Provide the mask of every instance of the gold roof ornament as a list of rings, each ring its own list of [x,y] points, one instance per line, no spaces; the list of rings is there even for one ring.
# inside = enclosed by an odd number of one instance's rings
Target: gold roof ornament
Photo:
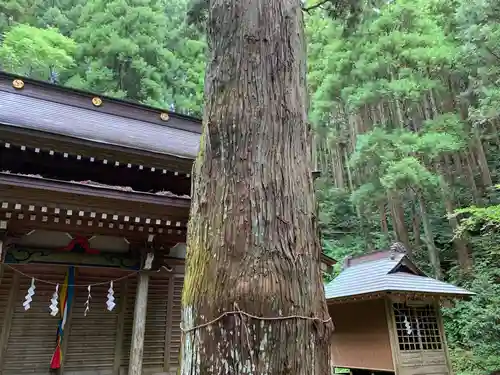
[[[24,88],[24,84],[23,80],[19,79],[15,79],[14,81],[13,79],[12,86],[16,89],[20,89]]]
[[[163,121],[167,121],[169,120],[169,116],[168,113],[164,112],[160,114],[160,119]]]
[[[98,97],[93,97],[92,100],[92,104],[97,107],[101,106],[102,104],[102,99]]]

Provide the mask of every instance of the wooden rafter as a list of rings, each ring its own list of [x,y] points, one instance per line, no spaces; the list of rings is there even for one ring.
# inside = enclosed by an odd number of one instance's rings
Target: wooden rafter
[[[17,148],[23,151],[33,151],[38,154],[42,154],[44,153],[53,156],[60,155],[65,158],[71,158],[81,162],[94,163],[99,163],[116,167],[126,166],[127,168],[141,171],[166,174],[169,173],[175,176],[190,178],[190,173],[186,173],[168,168],[162,168],[155,166],[150,166],[142,164],[138,164],[130,158],[126,160],[112,156],[109,158],[98,153],[93,156],[88,156],[88,153],[86,154],[75,152],[58,151],[47,147],[39,147],[22,144],[14,144],[6,140],[0,140],[0,144],[7,149],[13,148]]]

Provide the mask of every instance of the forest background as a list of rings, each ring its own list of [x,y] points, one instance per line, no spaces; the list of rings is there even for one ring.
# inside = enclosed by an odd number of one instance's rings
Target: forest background
[[[395,239],[405,244],[418,264],[428,273],[463,286],[478,294],[470,301],[460,302],[445,310],[446,327],[455,369],[461,375],[481,374],[500,366],[500,195],[497,191],[500,174],[500,3],[495,0],[413,0],[357,2],[350,12],[357,17],[336,17],[330,2],[306,13],[311,126],[315,129],[315,167],[323,173],[317,184],[324,252],[342,263],[344,257],[382,249]],[[0,3],[0,69],[19,74],[197,116],[202,114],[206,43],[200,28],[186,22],[190,0],[5,0]]]

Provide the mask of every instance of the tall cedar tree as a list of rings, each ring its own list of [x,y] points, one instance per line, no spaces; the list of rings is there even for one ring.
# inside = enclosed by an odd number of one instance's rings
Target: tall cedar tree
[[[211,0],[208,11],[207,34],[210,53],[205,82],[205,104],[200,151],[194,167],[191,219],[189,225],[187,271],[183,294],[183,323],[185,330],[182,355],[182,375],[215,374],[323,375],[329,373],[329,339],[333,326],[329,318],[323,290],[320,266],[321,249],[317,231],[316,208],[313,186],[310,135],[307,123],[306,66],[306,52],[300,0],[245,0],[239,1]],[[246,313],[227,314],[213,324],[207,324],[225,312],[240,311]],[[301,316],[287,319],[263,320],[254,317],[284,317]]]

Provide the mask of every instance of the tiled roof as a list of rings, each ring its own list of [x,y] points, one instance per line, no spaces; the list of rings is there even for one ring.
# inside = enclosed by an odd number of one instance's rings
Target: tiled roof
[[[43,99],[6,91],[0,91],[0,123],[5,125],[72,137],[79,139],[157,153],[170,155],[182,158],[195,159],[199,146],[200,134],[170,126],[135,119]],[[171,118],[169,122],[180,122],[185,120]]]
[[[385,256],[355,264],[345,269],[331,282],[325,285],[325,295],[328,300],[346,298],[380,292],[400,292],[434,294],[454,296],[469,296],[475,294],[464,289],[445,282],[440,281],[427,276],[416,267],[405,254],[387,252]],[[416,272],[409,269],[417,270]]]

